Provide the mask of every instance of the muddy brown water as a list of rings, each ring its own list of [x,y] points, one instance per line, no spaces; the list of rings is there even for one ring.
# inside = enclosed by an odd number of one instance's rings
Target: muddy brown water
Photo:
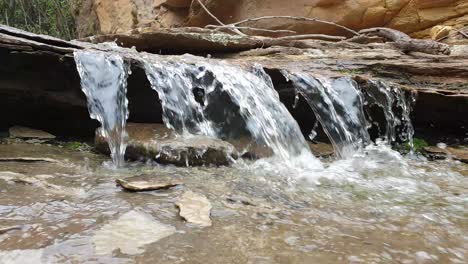
[[[0,263],[466,263],[468,244],[468,166],[455,161],[432,162],[402,158],[388,150],[371,150],[359,157],[326,164],[327,168],[312,175],[300,170],[269,168],[268,163],[238,164],[231,168],[220,167],[180,168],[147,163],[133,163],[122,169],[114,170],[102,164],[109,158],[89,151],[74,151],[55,145],[17,143],[0,145],[0,158],[36,158],[26,161],[19,159],[0,161],[0,228],[15,227],[0,233]],[[187,223],[179,216],[175,202],[187,189],[205,195],[214,207],[211,212],[212,226],[201,228]],[[171,178],[182,181],[184,185],[172,189],[139,193],[126,192],[115,185],[115,179],[133,176],[139,174],[150,174],[163,179]],[[121,223],[103,235],[98,234],[130,212],[137,218]],[[158,225],[171,231],[157,241],[151,241],[158,232]],[[97,245],[107,245],[112,251],[104,252]]]

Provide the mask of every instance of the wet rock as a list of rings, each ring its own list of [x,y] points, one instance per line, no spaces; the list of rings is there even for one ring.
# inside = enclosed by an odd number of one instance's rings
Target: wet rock
[[[126,157],[132,159],[153,159],[159,163],[164,164],[172,164],[178,166],[204,166],[208,165],[225,166],[229,165],[237,158],[238,154],[234,147],[230,143],[217,139],[199,136],[187,138],[178,136],[171,130],[160,124],[144,124],[128,123],[127,130],[129,136]],[[96,133],[96,147],[100,152],[109,153],[108,146],[103,137]]]
[[[188,222],[197,225],[201,227],[208,227],[212,225],[212,222],[210,218],[210,214],[212,207],[210,202],[205,196],[195,193],[191,191],[186,191],[180,198],[176,203],[180,210],[179,214],[183,218]]]
[[[8,227],[0,227],[0,235],[1,235],[13,230],[20,230],[21,228],[21,226],[12,226]]]
[[[121,216],[116,220],[110,222],[97,231],[92,239],[95,249],[96,254],[101,255],[110,255],[114,250],[119,249],[122,253],[131,255],[140,254],[144,252],[143,246],[157,241],[175,233],[175,227],[163,224],[153,219],[151,216],[141,212],[135,211],[129,211]]]
[[[51,139],[55,139],[55,136],[47,132],[43,131],[20,126],[14,126],[9,129],[9,134],[11,138],[32,139],[47,139],[45,140]]]
[[[43,158],[25,157],[0,157],[0,162],[14,162],[31,163],[42,162],[57,163],[60,161],[53,159],[47,158]]]
[[[122,179],[116,179],[116,183],[126,190],[134,192],[149,191],[164,189],[166,189],[180,185],[184,184],[180,181],[168,179],[161,179],[160,177],[151,175],[139,175],[133,177]]]
[[[334,150],[332,145],[320,142],[315,143],[309,142],[309,146],[313,154],[318,157],[329,157],[334,155]]]
[[[468,163],[468,147],[464,146],[441,148],[434,146],[431,146],[423,148],[423,154],[430,159],[435,160],[445,159],[450,157],[450,158],[466,163]]]

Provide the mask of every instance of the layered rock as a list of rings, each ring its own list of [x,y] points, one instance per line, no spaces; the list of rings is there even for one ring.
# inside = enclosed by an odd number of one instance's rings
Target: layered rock
[[[305,40],[294,43],[305,48],[277,47],[250,49],[255,47],[241,46],[233,41],[230,46],[248,50],[240,53],[214,54],[212,60],[222,59],[231,64],[244,65],[261,64],[271,77],[283,103],[288,107],[307,136],[315,121],[308,105],[300,100],[297,108],[292,107],[295,95],[293,86],[281,75],[281,70],[293,70],[299,68],[304,72],[337,76],[352,76],[365,86],[366,80],[375,78],[394,83],[407,90],[414,90],[418,92],[418,99],[413,112],[413,120],[419,135],[439,133],[447,137],[466,138],[468,99],[467,81],[468,71],[468,47],[463,45],[451,46],[451,56],[418,54],[404,54],[387,43],[361,44],[342,42],[335,43]],[[91,120],[87,110],[85,97],[80,88],[80,81],[72,54],[75,49],[103,49],[102,46],[80,42],[68,42],[44,36],[36,35],[0,26],[0,111],[7,114],[0,115],[0,131],[5,130],[14,125],[21,125],[45,130],[58,136],[65,135],[75,135],[86,136],[93,135],[97,122]],[[128,81],[128,94],[130,113],[129,122],[162,123],[162,112],[157,93],[151,88],[141,64],[133,57],[134,53],[119,49],[111,52],[119,52],[131,64],[132,72]],[[208,59],[195,56],[165,56],[153,55],[155,60],[167,59],[182,60],[195,64]],[[165,35],[177,41],[186,36],[165,31],[157,40],[164,42]],[[221,46],[225,38],[212,38],[210,44]],[[202,38],[204,33],[189,32],[193,38]],[[140,41],[144,42],[146,36],[142,33]],[[178,52],[183,53],[185,48],[181,47]],[[168,44],[167,50],[173,47]]]
[[[441,0],[435,1],[413,0],[395,0],[391,1],[369,0],[293,0],[286,3],[282,0],[268,0],[264,1],[248,0],[243,1],[233,0],[202,0],[209,10],[225,23],[231,23],[246,19],[263,16],[294,16],[316,18],[338,23],[342,25],[356,30],[365,28],[385,26],[405,32],[421,38],[428,38],[432,27],[440,24],[460,29],[468,17],[468,3],[463,0]],[[96,24],[99,33],[107,34],[127,32],[132,29],[143,27],[158,28],[165,28],[183,26],[203,26],[216,23],[201,7],[197,1],[181,0],[86,0],[78,17],[79,32],[85,32],[91,25]],[[283,19],[255,21],[245,25],[250,26],[271,29],[287,29],[302,33],[322,33],[338,35],[347,34],[341,30],[329,25]],[[87,21],[84,17],[91,17]]]

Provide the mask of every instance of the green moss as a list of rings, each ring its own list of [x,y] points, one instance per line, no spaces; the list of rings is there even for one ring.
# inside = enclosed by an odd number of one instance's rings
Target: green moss
[[[69,142],[65,144],[64,143],[64,148],[69,150],[78,151],[82,150],[85,145],[82,143],[74,141],[75,142]]]
[[[423,139],[419,138],[413,138],[413,151],[417,153],[418,153],[422,152],[425,147],[429,146],[427,142]],[[398,145],[396,148],[397,148],[397,150],[404,152],[408,152],[412,149],[411,148],[409,141],[407,141],[403,143]]]

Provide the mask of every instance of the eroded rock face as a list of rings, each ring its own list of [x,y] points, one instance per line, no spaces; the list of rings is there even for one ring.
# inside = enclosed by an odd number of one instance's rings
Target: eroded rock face
[[[127,128],[129,139],[126,154],[127,158],[136,160],[141,159],[153,159],[162,164],[172,164],[178,166],[203,166],[207,165],[226,166],[231,164],[233,160],[237,159],[238,155],[234,147],[230,143],[217,139],[199,136],[195,137],[185,138],[178,136],[171,130],[160,124],[146,124],[128,123]],[[103,137],[96,133],[96,148],[100,151],[105,153],[109,152],[107,144]]]
[[[460,28],[468,18],[468,3],[464,0],[440,0],[436,1],[408,0],[379,1],[375,0],[320,0],[316,1],[304,0],[291,0],[286,6],[283,0],[267,0],[263,1],[249,0],[242,1],[234,0],[203,0],[208,9],[222,21],[226,23],[231,23],[245,19],[269,15],[298,16],[322,19],[338,23],[353,29],[359,29],[384,26],[400,30],[406,33],[413,33],[418,37],[429,37],[431,28],[436,25],[453,26]],[[79,18],[91,15],[96,12],[99,32],[104,34],[115,33],[122,33],[140,27],[164,28],[182,26],[204,26],[208,24],[216,24],[213,20],[200,6],[196,1],[176,0],[87,0],[88,4],[83,5],[83,11],[79,13]],[[248,26],[272,29],[288,29],[303,33],[344,34],[341,30],[331,26],[291,20],[264,20],[248,24]],[[79,23],[78,27],[89,27],[90,21],[82,22],[78,19]],[[93,3],[94,9],[89,10],[89,3]]]

